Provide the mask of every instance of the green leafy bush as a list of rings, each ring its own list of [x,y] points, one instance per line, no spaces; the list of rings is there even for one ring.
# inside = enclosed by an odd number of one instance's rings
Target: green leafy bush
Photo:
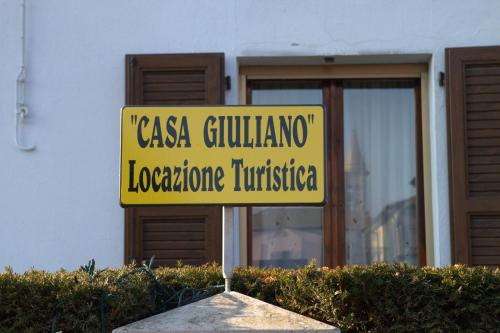
[[[298,270],[241,268],[235,270],[232,289],[339,327],[345,332],[409,332],[420,331],[443,332],[496,332],[500,326],[500,270],[492,271],[485,268],[470,268],[455,266],[440,269],[427,267],[419,268],[403,265],[389,265],[382,264],[363,267],[325,268],[318,269],[312,264]],[[72,272],[61,271],[53,273],[32,270],[20,275],[7,268],[0,276],[0,332],[109,332],[114,328],[214,293],[222,289],[206,287],[222,285],[223,281],[220,267],[216,265],[193,267],[160,268],[153,271],[147,266],[125,266],[120,269],[98,271],[92,262],[80,270]]]
[[[338,326],[347,331],[366,332],[413,332],[417,331],[434,332],[496,332],[500,326],[500,271],[492,272],[485,268],[469,268],[458,266],[439,269],[429,267],[421,268],[403,265],[374,265],[366,267],[348,267],[331,270],[327,269],[317,270],[311,267],[299,270],[287,277],[280,290],[279,304],[286,308]]]

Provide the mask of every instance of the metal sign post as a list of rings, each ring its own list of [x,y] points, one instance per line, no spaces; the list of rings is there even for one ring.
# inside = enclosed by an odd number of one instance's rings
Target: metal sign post
[[[223,206],[223,210],[222,215],[223,223],[222,252],[222,264],[223,276],[225,280],[225,292],[231,292],[231,283],[233,272],[233,268],[234,264],[233,255],[234,240],[233,229],[234,220],[233,211],[233,207]]]

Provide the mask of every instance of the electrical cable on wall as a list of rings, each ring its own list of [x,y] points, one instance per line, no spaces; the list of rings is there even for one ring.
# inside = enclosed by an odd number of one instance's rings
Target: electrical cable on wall
[[[18,149],[25,151],[31,151],[35,149],[35,145],[26,145],[22,143],[22,129],[24,120],[29,114],[27,105],[25,103],[25,85],[26,79],[25,56],[25,25],[26,27],[25,18],[25,0],[21,0],[22,19],[21,42],[22,42],[21,61],[21,66],[20,71],[17,78],[16,97],[16,107],[15,116],[16,120],[15,131],[15,143]]]

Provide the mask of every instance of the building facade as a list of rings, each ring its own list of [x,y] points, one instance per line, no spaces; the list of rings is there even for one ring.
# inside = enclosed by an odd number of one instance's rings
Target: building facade
[[[84,1],[26,0],[24,20],[21,14],[21,0],[0,0],[0,189],[0,265],[23,271],[32,267],[51,270],[74,269],[94,257],[101,268],[155,256],[158,265],[173,265],[179,260],[192,265],[221,259],[221,206],[188,207],[184,206],[121,208],[118,201],[120,141],[120,108],[125,105],[246,104],[324,104],[328,115],[328,201],[325,207],[235,207],[236,265],[296,267],[314,259],[322,266],[397,262],[441,266],[457,262],[473,265],[500,265],[500,37],[500,1],[346,1],[227,1]],[[22,46],[23,22],[25,26],[25,53]],[[24,57],[25,71],[20,71]]]

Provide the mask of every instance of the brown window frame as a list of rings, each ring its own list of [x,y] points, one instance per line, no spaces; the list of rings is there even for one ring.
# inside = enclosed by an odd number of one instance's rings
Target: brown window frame
[[[256,82],[321,82],[323,89],[323,103],[327,111],[327,166],[328,200],[324,207],[323,222],[323,266],[332,267],[345,265],[345,218],[344,168],[343,97],[343,82],[348,81],[387,81],[396,80],[400,82],[406,82],[413,85],[415,95],[416,139],[416,166],[417,242],[418,264],[422,266],[426,265],[425,213],[424,201],[423,144],[421,92],[421,78],[393,78],[389,77],[365,78],[357,78],[327,79],[316,79],[312,78],[302,79],[285,78],[281,79],[247,79],[245,95],[247,104],[252,104],[252,85]],[[247,262],[250,266],[252,262],[252,207],[247,207]],[[333,149],[340,146],[342,149]]]

